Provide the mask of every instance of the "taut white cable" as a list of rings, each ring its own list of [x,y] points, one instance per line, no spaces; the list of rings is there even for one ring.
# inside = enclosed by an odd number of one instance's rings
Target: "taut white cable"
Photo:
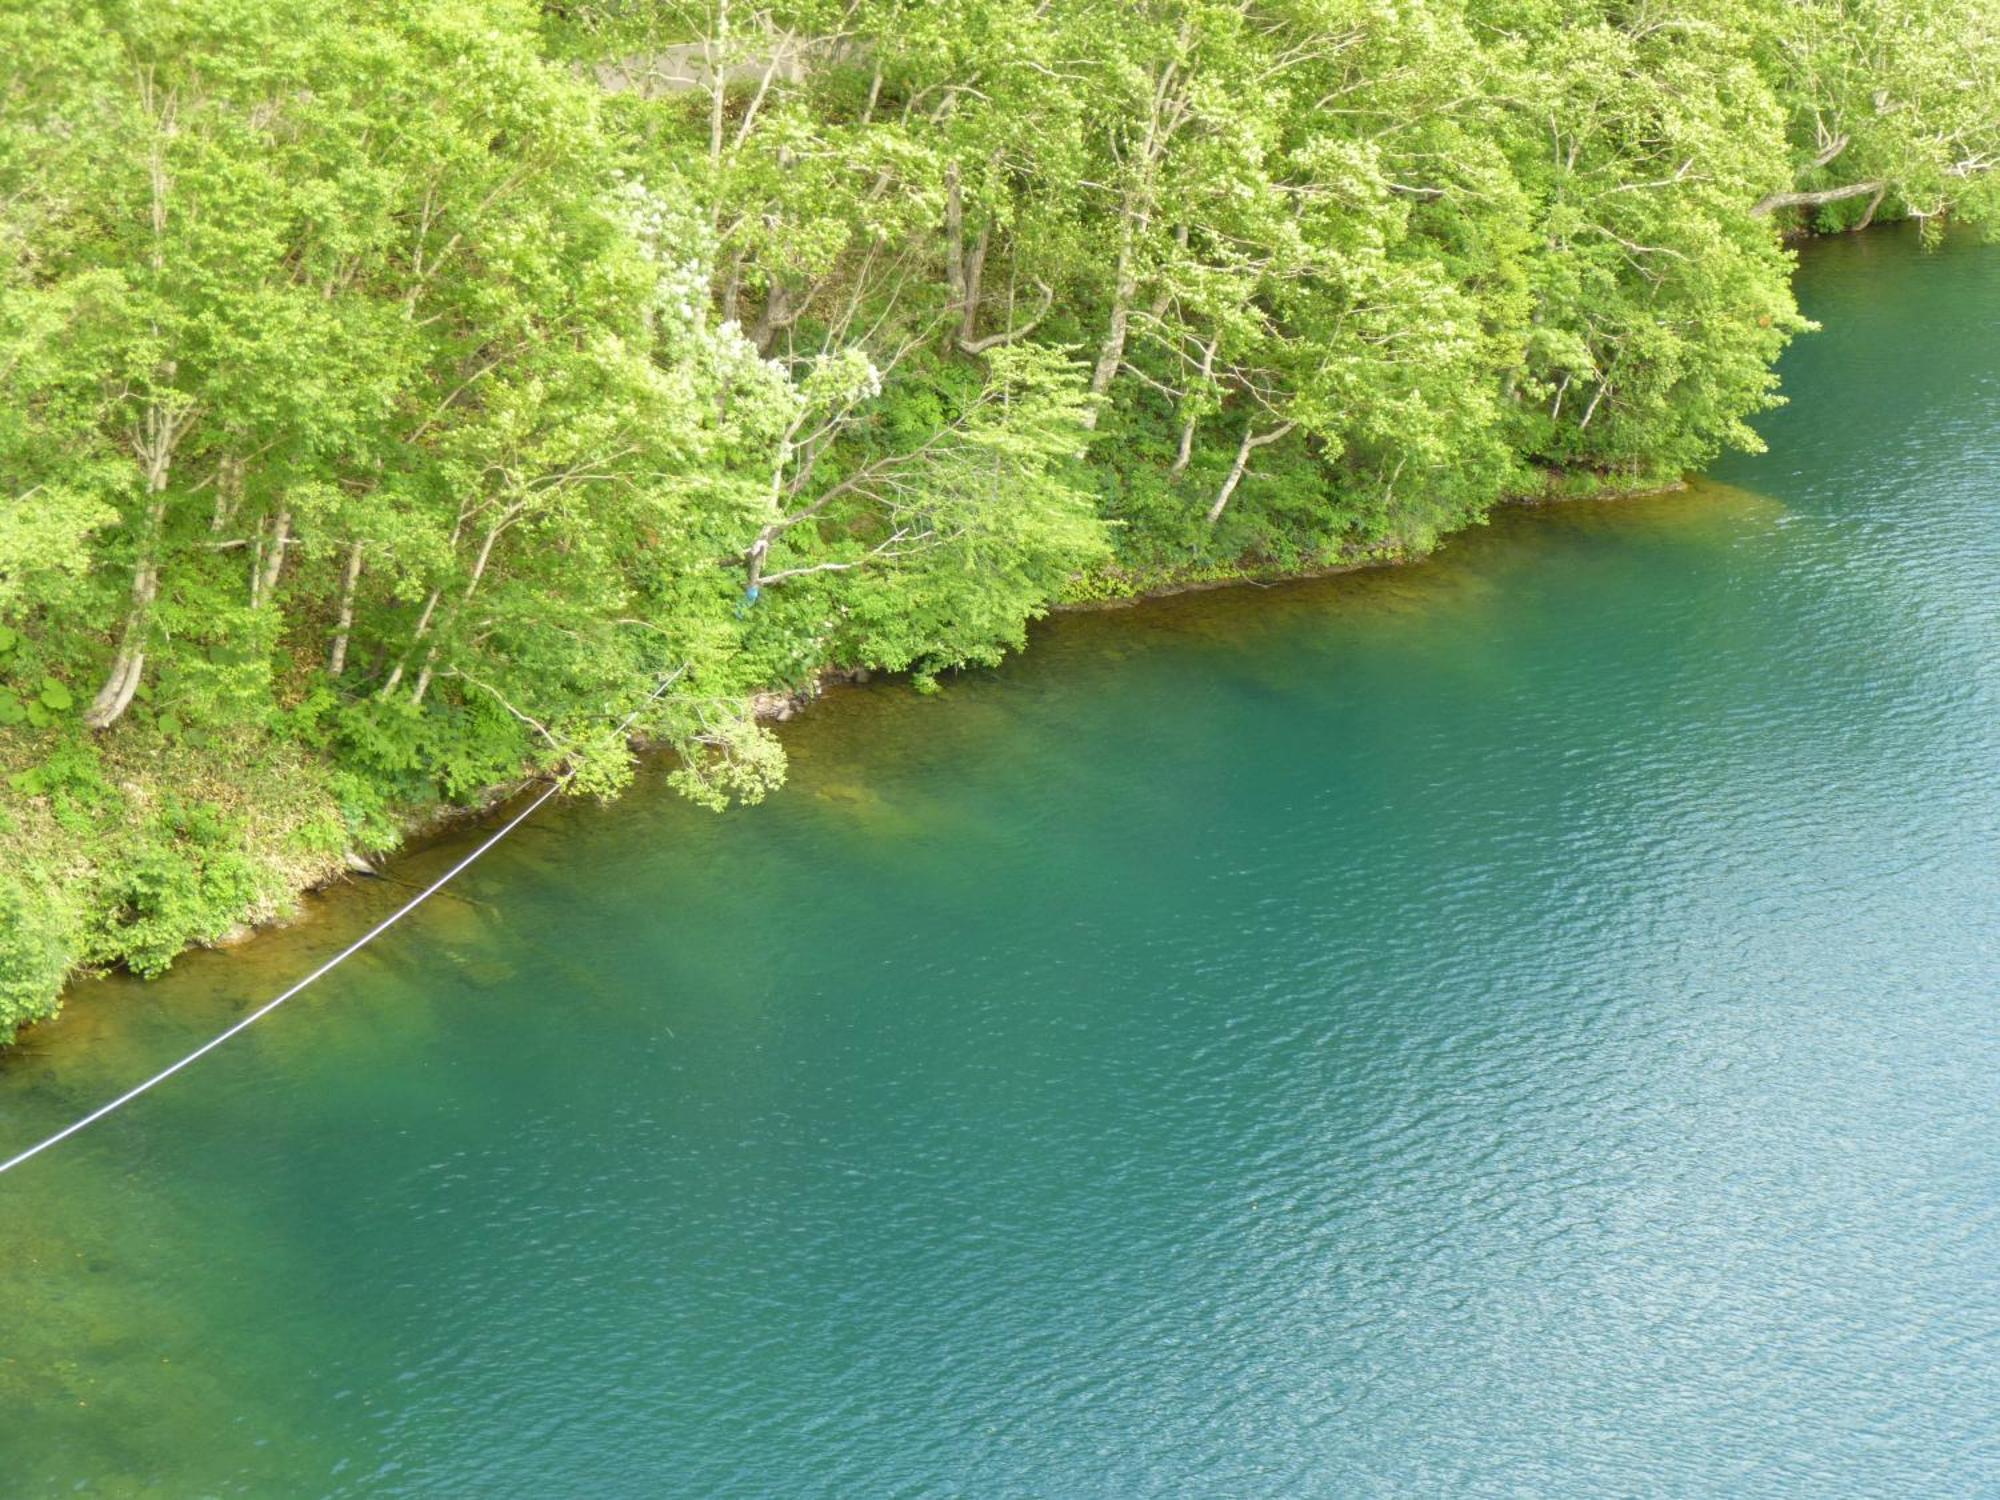
[[[2,1175],[94,1124],[179,1073],[293,998],[403,919],[492,848],[572,780],[576,771],[572,770],[554,782],[478,846],[415,897],[285,991],[248,1014],[189,1053],[122,1094],[19,1153],[0,1163]],[[617,728],[621,736],[645,709],[661,695],[686,669],[682,668],[667,676]]]

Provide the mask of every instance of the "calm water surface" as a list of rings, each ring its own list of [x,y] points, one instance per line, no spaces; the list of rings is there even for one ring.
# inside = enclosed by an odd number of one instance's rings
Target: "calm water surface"
[[[1770,452],[1681,497],[1507,515],[1422,567],[1053,622],[1027,658],[927,702],[894,685],[840,694],[792,730],[793,784],[766,808],[718,819],[648,791],[543,817],[392,937],[174,1086],[0,1183],[0,1493],[187,1496],[1996,1496],[2000,1475],[2000,253],[1878,236],[1813,248],[1802,296],[1829,331],[1794,351]],[[96,985],[0,1070],[0,1148],[39,1136],[270,994],[407,893],[385,882],[237,954],[195,956],[159,985]],[[397,871],[419,881],[453,856],[443,848]]]

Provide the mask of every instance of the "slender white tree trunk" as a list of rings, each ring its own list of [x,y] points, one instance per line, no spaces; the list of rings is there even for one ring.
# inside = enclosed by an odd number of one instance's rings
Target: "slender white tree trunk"
[[[281,507],[276,515],[267,549],[261,533],[253,565],[251,584],[251,606],[259,609],[272,598],[281,572],[286,548],[290,541],[291,516],[288,507]]]
[[[1113,300],[1090,385],[1091,394],[1100,399],[1085,410],[1082,420],[1086,429],[1095,430],[1101,410],[1101,398],[1106,395],[1122,364],[1129,331],[1131,302],[1137,291],[1135,234],[1129,213],[1123,226],[1114,280]]]
[[[462,597],[451,613],[453,620],[473,596],[489,563],[498,539],[511,520],[511,514],[490,528],[484,537]],[[422,703],[433,680],[439,641],[433,637],[427,650],[412,692],[412,703],[418,705]]]
[[[1133,301],[1137,292],[1140,248],[1153,216],[1161,166],[1172,138],[1185,116],[1179,62],[1168,63],[1155,79],[1144,136],[1134,166],[1137,176],[1129,181],[1123,196],[1112,305],[1090,386],[1093,397],[1105,396],[1123,364]],[[1086,429],[1096,428],[1102,399],[1083,414]],[[1182,41],[1185,46],[1188,35],[1184,27]]]
[[[164,500],[156,500],[149,506],[139,562],[135,566],[128,609],[121,627],[119,643],[107,676],[84,716],[85,725],[98,731],[109,727],[127,711],[142,678],[145,656],[144,643],[158,584],[158,534],[164,515]]]
[[[1169,471],[1169,479],[1178,479],[1185,471],[1191,459],[1192,444],[1198,427],[1198,417],[1190,415],[1183,423],[1176,457]],[[1200,378],[1205,387],[1212,378],[1214,362],[1219,348],[1220,334],[1210,339],[1204,347]]]
[[[148,496],[127,609],[111,668],[82,720],[93,730],[107,729],[125,714],[143,677],[146,637],[157,592],[168,479],[175,449],[190,419],[186,412],[169,409],[156,399],[147,406],[139,425],[137,452],[146,472]],[[141,72],[142,100],[154,124],[148,162],[151,193],[152,266],[156,274],[164,271],[168,203],[172,182],[166,164],[165,143],[172,131],[177,105],[174,93],[160,97],[150,67]],[[172,383],[177,363],[169,358],[158,371],[163,383]]]
[[[413,635],[410,648],[411,652],[426,639],[433,616],[441,598],[441,590],[433,589],[427,599]],[[403,658],[398,661],[380,690],[378,696],[385,699],[393,695],[403,678],[408,651]]]
[[[356,593],[363,560],[363,543],[358,540],[351,543],[344,572],[336,628],[329,654],[327,670],[329,676],[338,678],[345,669],[353,620]]]
[[[182,426],[175,416],[155,405],[148,410],[142,422],[142,453],[146,467],[149,500],[143,520],[127,610],[112,663],[105,680],[83,717],[86,725],[95,730],[107,729],[126,713],[142,679],[145,656],[144,647],[159,578],[159,557],[166,506],[165,497],[173,449]]]
[[[1251,453],[1254,449],[1276,441],[1290,432],[1296,423],[1288,421],[1262,435],[1254,434],[1254,423],[1247,422],[1236,456],[1221,488],[1207,515],[1207,522],[1212,525],[1218,521],[1238,485],[1246,473]]]

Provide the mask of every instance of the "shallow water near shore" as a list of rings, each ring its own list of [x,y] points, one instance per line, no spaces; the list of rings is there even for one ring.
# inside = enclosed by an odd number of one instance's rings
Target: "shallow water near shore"
[[[1828,330],[1793,350],[1766,457],[1730,461],[1685,494],[1505,512],[1425,564],[1050,620],[1026,656],[926,699],[893,682],[838,691],[785,730],[793,776],[770,804],[718,818],[672,800],[656,772],[619,804],[552,807],[383,941],[191,1072],[0,1184],[0,1493],[133,1495],[1984,1496],[2000,1484],[2000,251],[1881,233],[1806,248],[1800,295]],[[276,992],[411,894],[375,881],[314,901],[306,921],[229,953],[193,954],[160,983],[92,983],[0,1067],[0,1156],[97,1104]],[[472,844],[467,832],[396,866],[421,885]]]

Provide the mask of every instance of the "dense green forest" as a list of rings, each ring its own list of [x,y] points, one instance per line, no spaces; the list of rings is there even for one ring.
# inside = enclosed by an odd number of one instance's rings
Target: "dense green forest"
[[[631,774],[619,721],[665,682],[637,728],[678,753],[677,785],[708,804],[757,799],[783,774],[750,700],[843,669],[940,672],[997,659],[1052,602],[1418,553],[1508,497],[1651,485],[1757,440],[1745,420],[1775,400],[1772,360],[1803,324],[1790,294],[1787,234],[1914,218],[1928,235],[1993,215],[2000,140],[2000,7],[1987,0],[561,0],[179,0],[6,0],[0,28],[0,775],[0,1035],[47,1011],[70,968],[121,962],[146,973],[399,835],[421,811],[562,768],[600,795]]]

